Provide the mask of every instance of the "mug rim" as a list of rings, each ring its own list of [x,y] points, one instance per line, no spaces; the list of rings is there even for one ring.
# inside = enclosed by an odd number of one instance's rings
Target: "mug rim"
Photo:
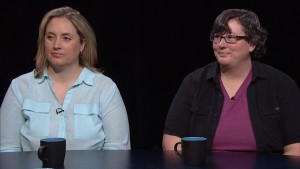
[[[185,137],[180,138],[184,141],[204,141],[208,139],[205,137],[200,137],[192,136],[189,136]]]
[[[50,142],[56,142],[61,141],[65,141],[65,138],[55,137],[48,137],[50,138],[45,138],[41,139],[41,141]]]

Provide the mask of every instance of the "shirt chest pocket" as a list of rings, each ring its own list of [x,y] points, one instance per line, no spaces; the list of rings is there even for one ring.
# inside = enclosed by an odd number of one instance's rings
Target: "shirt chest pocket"
[[[274,126],[274,127],[278,126],[282,126],[281,122],[282,120],[281,116],[281,112],[280,107],[275,105],[273,106],[265,106],[261,105],[260,108],[260,112],[262,113],[264,121],[264,123],[268,123],[270,126]]]
[[[94,139],[98,139],[104,136],[102,126],[103,125],[99,115],[100,113],[100,106],[97,104],[77,104],[75,105],[74,106],[74,135],[75,139],[89,140]]]
[[[261,124],[262,124],[261,129],[266,133],[267,133],[268,137],[271,138],[272,142],[277,142],[278,144],[282,144],[282,140],[283,136],[282,133],[283,133],[282,114],[279,106],[275,105],[271,106],[270,105],[266,106],[267,105],[262,106],[261,104],[260,109],[260,111],[262,115],[261,118],[262,119]]]
[[[22,106],[22,110],[26,119],[25,123],[24,128],[29,135],[38,136],[47,136],[49,135],[50,121],[50,116],[49,112],[50,112],[51,105],[50,103],[46,103],[38,102],[30,100],[25,100]]]

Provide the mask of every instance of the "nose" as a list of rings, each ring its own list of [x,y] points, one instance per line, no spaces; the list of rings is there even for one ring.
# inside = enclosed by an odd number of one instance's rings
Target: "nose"
[[[58,49],[61,48],[61,44],[59,39],[58,38],[54,40],[53,43],[53,47],[54,49]]]
[[[225,39],[225,37],[221,37],[220,43],[219,41],[218,44],[220,46],[225,46],[227,43]]]

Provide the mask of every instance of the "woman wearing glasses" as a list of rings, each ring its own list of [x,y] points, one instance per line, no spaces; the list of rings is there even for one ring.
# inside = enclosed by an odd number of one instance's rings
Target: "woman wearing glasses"
[[[208,149],[212,151],[251,151],[275,153],[281,153],[287,155],[300,155],[300,92],[296,83],[286,74],[272,67],[257,61],[265,54],[265,44],[267,37],[267,31],[261,27],[259,19],[255,13],[251,11],[243,9],[229,9],[223,11],[215,20],[211,32],[210,39],[212,43],[212,47],[216,58],[216,62],[211,63],[187,75],[183,81],[170,107],[165,125],[163,140],[163,149],[174,149],[174,144],[180,141],[180,137],[191,136],[200,136],[208,138]]]

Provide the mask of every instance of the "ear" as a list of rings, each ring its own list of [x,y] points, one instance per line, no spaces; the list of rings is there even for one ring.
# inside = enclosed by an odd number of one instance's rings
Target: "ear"
[[[254,45],[250,44],[249,48],[249,52],[253,52],[256,47],[256,45]]]
[[[81,41],[81,47],[80,51],[82,52],[85,46],[86,42],[86,40],[84,39],[82,40]]]

